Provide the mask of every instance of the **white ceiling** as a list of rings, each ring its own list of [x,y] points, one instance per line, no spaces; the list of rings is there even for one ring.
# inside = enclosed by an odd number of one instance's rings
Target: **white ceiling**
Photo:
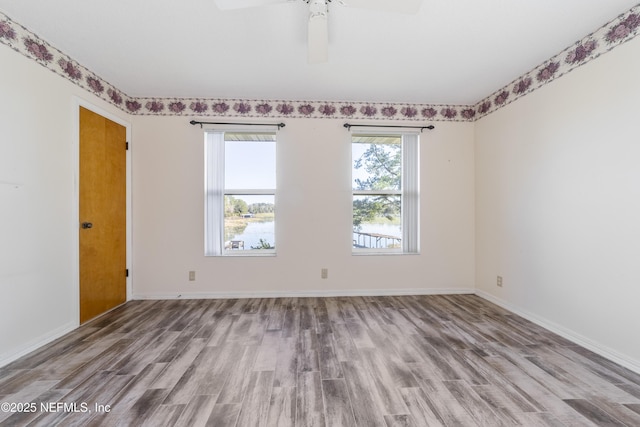
[[[306,53],[306,27],[309,6],[304,1],[220,12],[212,0],[0,0],[0,10],[130,96],[137,97],[180,97],[389,102],[449,104],[473,104],[535,67],[638,3],[633,0],[424,0],[419,15],[406,15],[345,7],[334,1],[329,6],[329,63],[308,65]]]

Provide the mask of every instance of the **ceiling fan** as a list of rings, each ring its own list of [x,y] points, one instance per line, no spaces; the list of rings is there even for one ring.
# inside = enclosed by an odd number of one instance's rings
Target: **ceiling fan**
[[[303,1],[309,4],[308,39],[308,63],[318,63],[327,62],[328,58],[328,6],[332,0],[214,0],[217,6],[221,10],[225,10],[249,8],[272,4],[284,3],[298,1]],[[348,7],[372,9],[409,14],[418,13],[422,0],[333,0]]]

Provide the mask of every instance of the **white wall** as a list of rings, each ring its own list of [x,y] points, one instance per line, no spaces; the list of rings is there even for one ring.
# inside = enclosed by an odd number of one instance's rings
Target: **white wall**
[[[478,292],[549,326],[640,371],[640,342],[636,331],[640,322],[640,136],[638,125],[640,118],[640,38],[636,38],[548,85],[476,122],[476,285]],[[504,276],[503,288],[496,287],[496,275]]]
[[[0,366],[43,343],[77,326],[78,322],[76,235],[77,225],[74,221],[76,205],[74,178],[76,163],[74,146],[77,130],[74,119],[76,96],[86,99],[114,112],[108,105],[4,45],[0,43],[0,61],[2,72],[0,83],[0,360]]]
[[[352,256],[351,248],[350,142],[342,121],[326,119],[285,119],[286,127],[279,132],[278,155],[277,257],[203,257],[203,129],[189,125],[187,118],[134,116],[133,121],[134,267],[133,276],[134,298],[257,295],[400,293],[420,293],[472,291],[474,279],[474,190],[473,123],[436,123],[436,130],[424,132],[421,143],[422,183],[422,210],[421,255],[383,256]],[[329,268],[329,279],[320,279],[320,268]],[[196,270],[196,282],[188,282],[188,270]]]

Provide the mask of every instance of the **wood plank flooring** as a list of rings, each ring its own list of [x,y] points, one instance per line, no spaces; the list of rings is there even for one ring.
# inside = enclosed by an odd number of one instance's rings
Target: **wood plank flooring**
[[[0,412],[1,426],[242,426],[360,426],[364,427],[421,426],[640,426],[640,376],[474,295],[430,296],[133,301],[0,370],[0,402],[35,405],[32,412]]]

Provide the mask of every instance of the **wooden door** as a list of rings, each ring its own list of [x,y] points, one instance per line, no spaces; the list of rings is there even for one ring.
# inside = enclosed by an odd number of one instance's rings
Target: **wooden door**
[[[80,323],[83,323],[121,304],[126,301],[126,128],[80,106],[80,150],[79,207],[80,229],[79,233],[80,259]]]

